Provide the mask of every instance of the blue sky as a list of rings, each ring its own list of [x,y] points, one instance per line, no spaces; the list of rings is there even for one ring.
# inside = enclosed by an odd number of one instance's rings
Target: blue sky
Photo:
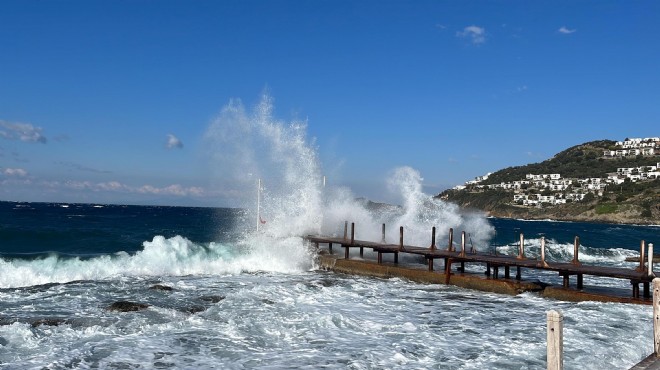
[[[209,174],[213,169],[203,137],[211,122],[232,98],[240,98],[247,107],[257,104],[265,88],[274,100],[276,117],[283,120],[306,119],[309,139],[315,139],[320,161],[332,184],[350,186],[357,195],[387,201],[385,179],[394,167],[408,165],[420,171],[429,194],[504,167],[541,161],[568,147],[591,140],[658,136],[660,118],[660,3],[653,1],[118,1],[5,1],[0,2],[0,200],[224,206],[233,204],[231,189],[220,189]]]

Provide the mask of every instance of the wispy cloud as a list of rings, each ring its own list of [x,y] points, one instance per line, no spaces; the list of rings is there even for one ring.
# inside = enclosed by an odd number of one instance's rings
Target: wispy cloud
[[[54,163],[76,170],[84,172],[101,173],[113,173],[110,171],[106,170],[102,170],[89,167],[76,163],[72,162],[68,162],[60,161]]]
[[[46,137],[41,134],[42,128],[36,127],[29,123],[11,122],[0,120],[0,137],[9,140],[18,140],[26,142],[31,142],[46,143],[47,141]]]
[[[174,184],[169,186],[160,188],[149,185],[143,186],[137,189],[137,192],[145,194],[165,195],[184,196],[192,195],[193,196],[201,196],[204,194],[204,190],[199,187],[184,187],[178,184]]]
[[[169,149],[179,149],[183,148],[183,144],[182,141],[172,134],[168,134],[167,137],[168,137],[166,147]]]
[[[469,40],[473,44],[478,45],[484,43],[486,40],[486,35],[485,28],[476,26],[472,24],[471,26],[465,27],[462,31],[458,31],[456,34],[457,37],[463,38]]]
[[[118,181],[101,182],[97,183],[86,181],[67,181],[61,184],[56,182],[49,183],[49,187],[54,187],[63,186],[61,187],[77,190],[85,190],[97,192],[103,191],[108,192],[114,192],[133,193],[184,197],[187,196],[196,196],[200,197],[206,195],[206,191],[200,187],[187,187],[177,184],[161,187],[150,185],[145,185],[137,187],[124,184]]]
[[[5,168],[1,170],[3,174],[10,177],[24,177],[28,175],[27,171],[21,168]]]
[[[570,29],[564,26],[563,26],[558,29],[559,34],[560,33],[565,34],[571,34],[577,31],[575,30],[577,29]]]

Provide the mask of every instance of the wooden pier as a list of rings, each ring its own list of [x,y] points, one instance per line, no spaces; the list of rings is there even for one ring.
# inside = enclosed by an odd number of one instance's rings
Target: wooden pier
[[[464,266],[468,263],[485,265],[485,275],[492,279],[500,279],[500,272],[502,268],[504,279],[511,279],[511,270],[515,268],[515,280],[521,280],[523,269],[545,270],[557,272],[562,278],[564,288],[568,288],[570,284],[570,276],[576,276],[576,289],[584,289],[584,275],[596,276],[629,280],[632,286],[632,299],[640,299],[640,283],[643,287],[643,298],[650,298],[650,284],[654,277],[652,266],[653,251],[653,245],[649,243],[649,261],[648,268],[645,267],[645,244],[642,240],[639,267],[632,269],[587,265],[583,265],[579,260],[579,238],[575,237],[574,256],[573,261],[548,263],[545,259],[545,238],[541,240],[541,260],[526,258],[524,251],[524,235],[520,234],[519,254],[515,256],[489,254],[478,252],[473,249],[466,251],[465,232],[462,233],[460,250],[456,250],[453,241],[453,229],[449,233],[449,242],[446,249],[439,249],[435,242],[435,226],[432,230],[431,245],[427,247],[405,245],[403,238],[403,227],[400,228],[400,239],[398,244],[389,244],[384,242],[384,235],[385,225],[383,225],[383,237],[381,242],[368,241],[355,239],[355,223],[351,224],[350,239],[348,235],[348,223],[345,223],[344,238],[313,235],[309,235],[304,238],[317,246],[321,244],[327,244],[331,253],[334,244],[344,248],[344,258],[348,260],[350,256],[350,248],[357,248],[362,258],[365,248],[373,250],[377,255],[377,261],[379,265],[383,264],[383,254],[393,254],[393,264],[398,264],[399,253],[413,255],[423,256],[427,262],[429,271],[434,271],[434,261],[439,259],[444,262],[444,269],[445,283],[449,284],[452,273],[452,266],[458,265],[458,272],[464,272]]]

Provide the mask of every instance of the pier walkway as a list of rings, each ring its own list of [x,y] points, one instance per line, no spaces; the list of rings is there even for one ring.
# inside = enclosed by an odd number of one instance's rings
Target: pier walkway
[[[383,254],[393,254],[393,263],[398,264],[399,253],[423,256],[427,261],[429,271],[434,271],[434,260],[439,259],[444,260],[444,269],[445,277],[448,284],[451,274],[451,268],[453,264],[459,264],[458,271],[464,271],[465,263],[477,263],[486,265],[485,275],[493,279],[500,279],[500,269],[504,270],[504,279],[511,279],[511,268],[516,270],[515,280],[521,280],[522,269],[530,269],[556,271],[563,279],[563,286],[568,289],[570,276],[576,276],[576,288],[583,289],[583,275],[596,276],[630,280],[632,287],[632,298],[640,298],[640,284],[643,285],[643,298],[650,298],[650,283],[654,277],[651,265],[647,270],[644,265],[644,247],[643,242],[639,268],[631,269],[580,264],[578,257],[579,240],[576,236],[574,259],[569,262],[555,262],[549,263],[545,261],[545,244],[543,238],[541,244],[541,260],[526,258],[524,254],[524,239],[522,233],[518,256],[498,255],[477,252],[473,248],[467,252],[465,242],[465,232],[463,232],[460,251],[455,250],[453,243],[453,230],[450,229],[448,249],[438,249],[435,244],[435,226],[433,229],[431,246],[426,248],[403,244],[403,228],[400,228],[400,244],[390,244],[354,239],[354,223],[351,227],[351,237],[347,238],[347,226],[345,226],[344,238],[313,235],[309,235],[304,238],[317,246],[321,244],[327,244],[331,252],[334,243],[344,249],[344,259],[350,259],[350,248],[358,248],[362,257],[365,247],[377,253],[377,264],[383,264]],[[652,244],[649,244],[650,255],[652,253]]]

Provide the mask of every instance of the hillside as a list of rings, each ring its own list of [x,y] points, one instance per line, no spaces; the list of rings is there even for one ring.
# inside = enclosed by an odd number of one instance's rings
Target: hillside
[[[569,148],[542,162],[502,169],[478,181],[469,182],[464,186],[445,191],[437,196],[462,207],[482,210],[493,216],[529,219],[551,219],[602,222],[648,224],[660,224],[660,176],[656,177],[660,155],[632,155],[621,157],[606,157],[603,151],[615,151],[620,148],[615,141],[601,140],[582,144]],[[529,175],[547,174],[547,178],[533,180]],[[639,169],[651,171],[642,180]],[[555,174],[551,180],[548,174]]]

